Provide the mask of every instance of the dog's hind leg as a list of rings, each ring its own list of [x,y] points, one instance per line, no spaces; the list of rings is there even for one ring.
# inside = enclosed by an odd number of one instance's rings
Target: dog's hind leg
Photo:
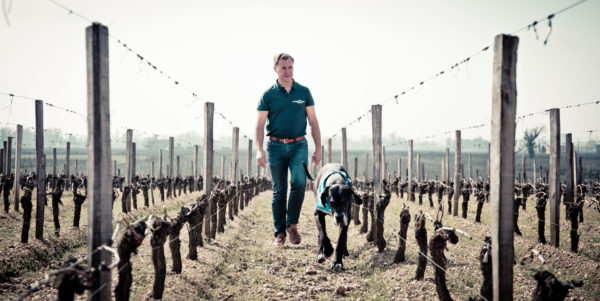
[[[341,230],[336,249],[336,257],[332,267],[334,269],[337,271],[342,271],[344,270],[343,259],[345,256],[349,256],[349,254],[347,248],[347,236],[348,226],[343,226]]]
[[[320,263],[324,262],[326,258],[331,256],[334,250],[328,237],[326,232],[325,219],[325,214],[316,210],[315,215],[315,219],[318,231],[318,241],[319,247],[317,255],[317,262]]]

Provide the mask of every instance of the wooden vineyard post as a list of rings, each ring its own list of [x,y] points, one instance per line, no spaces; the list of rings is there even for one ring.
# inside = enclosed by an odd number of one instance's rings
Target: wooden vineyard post
[[[88,111],[88,185],[87,196],[89,200],[88,207],[89,230],[88,237],[88,256],[90,266],[98,269],[101,263],[110,265],[112,254],[106,250],[96,251],[97,248],[104,244],[109,245],[111,241],[112,223],[112,197],[110,127],[109,90],[109,81],[108,28],[98,23],[94,23],[86,28],[88,95],[87,107]],[[92,289],[89,294],[89,300],[111,300],[111,270],[101,269],[97,281],[94,281]]]
[[[132,142],[131,145],[131,176],[132,182],[136,175],[136,143]]]
[[[15,174],[14,189],[14,193],[15,211],[19,211],[20,189],[19,183],[18,179],[20,178],[21,152],[22,143],[23,127],[19,123],[16,127],[16,141],[15,164]]]
[[[417,171],[416,169],[417,181],[420,182],[421,180],[421,166],[420,153],[417,153],[416,156],[416,163]]]
[[[522,155],[522,163],[521,161],[522,169],[522,176],[523,178],[522,183],[526,183],[527,181],[527,177],[526,160],[526,156],[524,155]]]
[[[69,189],[66,187],[70,187],[70,145],[71,145],[70,142],[67,142],[66,144],[66,148],[65,167],[65,174],[67,178],[65,185],[65,189]]]
[[[231,180],[234,185],[237,180],[237,173],[239,162],[239,129],[238,127],[234,127],[232,131],[232,155],[231,162],[230,177]]]
[[[251,172],[252,170],[252,145],[253,141],[252,139],[248,139],[248,157],[247,170],[247,174],[248,178],[250,178],[252,174]]]
[[[516,82],[516,66],[518,37],[503,35],[498,35],[495,39],[494,52],[492,106],[492,124],[490,154],[490,182],[492,250],[493,300],[513,300],[513,262],[514,258],[513,231],[514,227],[513,220],[513,205],[515,162],[514,148],[515,144],[515,124],[517,99]]]
[[[132,156],[132,140],[133,130],[131,129],[127,129],[126,132],[126,144],[125,165],[125,180],[127,184],[127,185],[131,184],[131,178],[132,178],[131,174],[132,164],[131,160]]]
[[[559,248],[559,238],[560,206],[560,195],[561,197],[560,188],[560,113],[559,109],[549,109],[550,117],[550,160],[548,181],[549,185],[549,197],[548,201],[550,205],[550,244],[555,247]]]
[[[53,156],[53,160],[52,158],[53,164],[52,171],[52,175],[55,176],[58,174],[56,173],[57,167],[57,157],[56,148],[53,148],[52,150]]]
[[[200,190],[201,188],[196,186],[197,181],[198,177],[198,155],[199,147],[198,145],[194,145],[194,149],[193,168],[193,172],[194,184],[193,184],[195,189],[193,190]]]
[[[469,153],[468,160],[468,178],[471,179],[473,178],[472,173],[472,155],[473,154]]]
[[[214,154],[213,149],[213,131],[214,109],[214,103],[210,102],[205,102],[204,107],[204,130],[203,165],[203,190],[210,199],[210,194],[212,190],[213,182],[212,184],[213,172],[213,158]],[[214,202],[214,197],[213,201],[209,203],[205,211],[204,224],[205,235],[210,239],[211,230],[210,221],[210,217],[212,210],[216,205]]]
[[[6,175],[10,175],[12,170],[12,162],[11,157],[12,149],[12,141],[13,137],[7,137],[7,146],[5,156],[6,156],[5,165],[5,169],[6,167],[5,173]],[[15,177],[15,181],[17,179],[16,175]]]
[[[461,189],[460,185],[461,177],[461,167],[460,169],[461,161],[461,131],[457,129],[455,133],[456,137],[455,162],[454,173],[454,187],[453,212],[453,216],[458,216],[458,208],[459,198],[461,195]]]
[[[329,138],[327,144],[327,163],[332,163],[332,140],[333,139]]]
[[[167,170],[167,174],[170,179],[171,179],[171,187],[170,187],[173,192],[173,195],[175,195],[174,184],[173,174],[174,168],[174,137],[169,137],[169,152],[168,156],[169,164]]]
[[[158,169],[159,171],[158,175],[160,179],[161,178],[163,177],[163,151],[161,148],[159,151],[159,165]]]
[[[563,202],[566,206],[567,209],[569,205],[568,203],[572,203],[574,201],[575,183],[575,176],[573,168],[573,164],[574,160],[573,155],[573,151],[572,134],[568,132],[565,136],[565,142],[566,166],[565,170],[566,186],[564,191]]]
[[[449,158],[449,148],[446,148],[445,153],[445,177],[446,185],[450,185],[450,181]]]
[[[44,218],[45,200],[46,198],[44,194],[45,190],[46,171],[45,170],[46,164],[44,155],[43,124],[43,102],[40,100],[36,100],[35,103],[36,124],[35,128],[36,136],[35,140],[36,146],[36,153],[37,165],[36,169],[37,181],[37,195],[36,218],[36,229],[35,233],[36,239],[43,240],[43,228]]]
[[[382,192],[382,147],[382,105],[372,105],[371,111],[372,117],[372,128],[374,172],[373,177],[374,206],[376,221],[374,232],[374,242],[380,252],[384,250],[386,243],[383,234],[384,214],[385,206],[379,203],[385,201],[379,197]]]
[[[401,177],[401,159],[399,156],[397,159],[397,175],[400,179]]]
[[[347,154],[347,144],[346,127],[343,127],[342,130],[342,144],[341,159],[341,163],[344,168],[349,170]]]
[[[413,141],[412,139],[408,141],[408,177],[407,175],[408,187],[407,195],[409,201],[414,201],[414,194],[412,193],[413,189],[412,177],[413,173],[412,166],[413,168]]]

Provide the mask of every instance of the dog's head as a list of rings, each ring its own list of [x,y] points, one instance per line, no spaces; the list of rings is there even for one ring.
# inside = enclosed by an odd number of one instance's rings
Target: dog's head
[[[344,184],[334,184],[327,187],[324,192],[321,196],[321,200],[323,204],[328,203],[331,209],[332,214],[334,219],[334,225],[344,226],[348,226],[349,222],[349,217],[348,217],[354,196],[354,193],[351,186]]]

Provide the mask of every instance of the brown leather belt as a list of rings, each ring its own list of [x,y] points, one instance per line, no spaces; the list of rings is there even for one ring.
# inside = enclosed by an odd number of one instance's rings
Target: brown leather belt
[[[291,143],[303,140],[305,137],[306,136],[302,136],[295,138],[288,138],[290,139],[283,138],[279,138],[270,136],[269,139],[273,141],[277,141],[283,143]]]

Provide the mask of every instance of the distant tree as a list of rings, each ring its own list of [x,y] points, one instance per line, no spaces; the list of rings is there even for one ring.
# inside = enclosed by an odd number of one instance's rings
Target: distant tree
[[[530,157],[533,157],[534,155],[535,148],[537,143],[536,140],[544,129],[543,125],[535,128],[525,130],[523,140],[525,146],[527,150]]]

